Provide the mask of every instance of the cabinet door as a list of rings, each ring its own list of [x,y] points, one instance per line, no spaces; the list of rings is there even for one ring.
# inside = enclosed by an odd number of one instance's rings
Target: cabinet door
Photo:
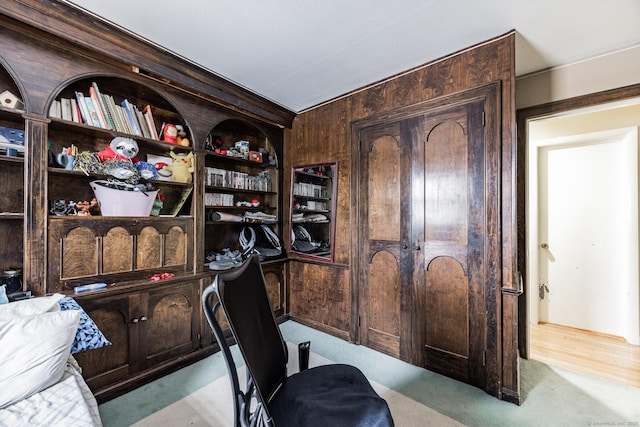
[[[494,313],[499,283],[500,252],[498,230],[499,145],[492,117],[496,117],[495,92],[480,89],[460,96],[457,102],[434,104],[433,108],[417,112],[412,116],[362,128],[359,133],[361,139],[360,170],[359,245],[359,338],[362,343],[415,364],[483,388],[494,381],[490,377],[495,361],[496,334],[495,321],[486,313]],[[485,110],[489,117],[484,124]]]
[[[484,99],[480,99],[434,111],[409,122],[413,140],[414,178],[412,182],[413,204],[412,214],[413,280],[416,294],[414,333],[422,349],[415,348],[417,358],[426,368],[483,388],[486,380],[484,366],[486,331],[485,286],[489,285],[490,264],[486,255],[488,236],[486,199],[492,197],[488,192],[485,170],[485,142],[483,124]]]
[[[405,185],[410,179],[409,154],[410,146],[401,140],[400,121],[371,127],[361,133],[362,148],[360,162],[366,172],[361,174],[360,184],[361,198],[358,215],[360,219],[360,290],[360,322],[359,339],[362,344],[407,361],[411,360],[411,307],[406,304],[411,298],[411,263],[410,254],[407,250],[409,231],[410,187]]]
[[[140,365],[145,368],[151,367],[158,363],[183,354],[193,351],[199,347],[199,313],[200,307],[198,293],[199,286],[197,282],[165,287],[142,294],[138,316],[132,320],[139,328],[140,350]]]
[[[74,356],[82,368],[84,377],[90,387],[94,392],[110,385],[127,379],[131,373],[135,372],[136,356],[136,349],[138,345],[137,329],[133,328],[131,322],[138,310],[137,304],[138,300],[136,295],[129,296],[125,295],[86,300],[77,299],[79,303],[113,345],[93,350],[89,350],[75,354]]]

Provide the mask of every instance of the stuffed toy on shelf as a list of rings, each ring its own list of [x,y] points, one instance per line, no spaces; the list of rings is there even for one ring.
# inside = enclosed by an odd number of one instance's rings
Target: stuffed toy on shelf
[[[158,174],[153,164],[139,160],[137,157],[139,150],[137,142],[131,138],[119,137],[115,137],[105,149],[97,153],[91,152],[82,152],[78,154],[76,158],[75,169],[84,171],[86,173],[96,173],[109,175],[127,182],[136,184],[141,178],[149,180],[158,178]]]
[[[193,159],[193,152],[189,152],[188,154],[181,153],[177,154],[172,151],[169,153],[173,160],[173,165],[164,167],[168,170],[172,172],[171,181],[183,183],[191,183],[193,179],[192,174],[194,172]]]

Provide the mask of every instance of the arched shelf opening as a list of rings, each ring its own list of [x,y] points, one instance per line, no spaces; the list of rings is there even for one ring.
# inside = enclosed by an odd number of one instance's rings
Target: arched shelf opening
[[[228,118],[217,123],[208,134],[204,146],[205,187],[204,196],[205,234],[205,260],[215,259],[216,254],[224,256],[226,249],[244,251],[241,235],[254,235],[244,227],[254,227],[258,238],[265,232],[263,226],[268,227],[281,241],[274,246],[282,247],[280,183],[277,153],[266,132],[250,121],[234,118]],[[273,250],[274,257],[284,256],[284,251]]]
[[[176,143],[175,132],[167,131],[171,125],[183,130],[183,136],[189,141],[193,141],[189,126],[179,111],[165,96],[148,86],[139,82],[116,76],[102,75],[85,75],[66,82],[50,97],[48,115],[55,126],[58,121],[69,122],[90,128],[96,128],[116,134],[154,141]],[[171,136],[166,138],[165,131]]]

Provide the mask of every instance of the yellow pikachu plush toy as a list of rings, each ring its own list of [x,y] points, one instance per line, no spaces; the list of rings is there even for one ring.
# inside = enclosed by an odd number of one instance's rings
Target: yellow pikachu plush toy
[[[170,155],[173,159],[173,164],[170,166],[166,166],[166,169],[172,172],[172,181],[184,183],[191,183],[193,179],[192,174],[194,172],[193,161],[193,151],[188,154],[181,153],[177,154],[172,151],[171,150]]]

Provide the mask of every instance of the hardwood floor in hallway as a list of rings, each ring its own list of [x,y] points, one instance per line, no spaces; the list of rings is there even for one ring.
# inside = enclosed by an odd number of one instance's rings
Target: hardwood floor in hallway
[[[542,324],[530,324],[530,358],[552,365],[607,380],[640,388],[640,346],[631,345],[621,338],[559,325],[540,323]]]

